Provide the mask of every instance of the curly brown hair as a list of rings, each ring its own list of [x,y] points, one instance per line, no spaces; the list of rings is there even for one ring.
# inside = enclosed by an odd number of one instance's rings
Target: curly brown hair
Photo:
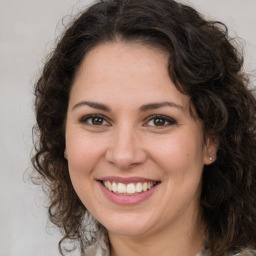
[[[256,249],[256,101],[248,87],[249,79],[242,70],[243,61],[242,56],[237,49],[236,41],[229,37],[227,27],[219,22],[206,20],[194,9],[186,5],[178,3],[172,0],[101,0],[82,13],[67,29],[58,43],[45,65],[41,75],[35,86],[35,107],[37,124],[34,128],[35,134],[39,138],[35,144],[35,154],[32,160],[33,164],[44,184],[48,187],[50,203],[49,212],[50,220],[64,231],[64,236],[58,245],[63,256],[62,242],[67,239],[80,241],[82,252],[93,240],[84,238],[82,222],[87,210],[76,194],[70,180],[67,162],[63,155],[65,148],[65,122],[70,91],[76,72],[87,53],[94,47],[104,42],[119,41],[132,41],[160,48],[167,52],[170,56],[168,69],[170,78],[181,92],[190,96],[197,115],[203,121],[205,134],[218,140],[219,144],[216,161],[212,164],[204,167],[201,205],[204,219],[207,225],[207,231],[205,247],[213,256],[227,255],[230,251],[236,252],[245,247]]]

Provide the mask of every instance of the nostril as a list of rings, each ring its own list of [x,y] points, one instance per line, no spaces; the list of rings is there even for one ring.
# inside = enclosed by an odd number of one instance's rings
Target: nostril
[[[108,149],[106,153],[106,159],[110,164],[115,165],[119,168],[121,169],[125,169],[130,168],[139,164],[141,164],[146,161],[147,156],[146,152],[140,148],[135,145],[133,146],[127,146],[127,145],[123,147],[118,146],[114,147]]]

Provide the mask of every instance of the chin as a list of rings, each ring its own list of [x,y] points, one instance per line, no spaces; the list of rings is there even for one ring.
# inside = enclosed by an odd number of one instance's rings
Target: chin
[[[107,225],[102,224],[107,230],[110,233],[126,236],[141,236],[149,231],[152,227],[152,222],[151,224],[147,223],[143,223],[139,221],[136,221],[132,220],[130,221],[122,222],[118,222],[106,221]]]

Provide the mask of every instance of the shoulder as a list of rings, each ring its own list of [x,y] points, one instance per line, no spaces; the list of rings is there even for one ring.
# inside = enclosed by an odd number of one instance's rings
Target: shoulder
[[[249,249],[245,249],[240,252],[241,253],[234,254],[231,256],[256,256],[256,250]]]
[[[252,249],[242,249],[239,253],[235,253],[227,254],[227,256],[256,256],[256,250]],[[197,256],[211,256],[211,253],[209,251],[205,251],[200,254],[195,255]]]
[[[87,249],[83,255],[84,256],[108,256],[110,255],[109,250],[109,244],[108,239],[106,233],[102,230],[98,232],[95,243]]]

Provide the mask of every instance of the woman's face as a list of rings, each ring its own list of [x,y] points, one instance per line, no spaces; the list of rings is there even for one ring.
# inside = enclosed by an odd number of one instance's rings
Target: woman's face
[[[114,42],[102,44],[90,51],[83,61],[77,73],[70,95],[66,124],[66,152],[72,184],[82,202],[95,218],[111,233],[133,236],[143,235],[175,229],[180,230],[190,227],[198,217],[202,170],[205,164],[210,164],[209,157],[215,155],[214,147],[203,135],[202,122],[191,116],[190,107],[190,98],[178,91],[169,77],[167,69],[168,57],[164,52],[134,43]]]

